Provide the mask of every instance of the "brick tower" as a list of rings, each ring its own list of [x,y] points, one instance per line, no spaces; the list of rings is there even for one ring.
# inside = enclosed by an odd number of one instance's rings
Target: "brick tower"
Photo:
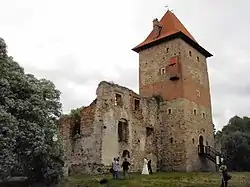
[[[205,157],[198,155],[198,149],[199,145],[209,146],[214,147],[214,142],[212,118],[210,92],[206,60],[207,57],[213,56],[199,44],[172,12],[167,11],[160,21],[157,19],[153,20],[153,30],[145,40],[133,49],[139,54],[139,92],[141,96],[150,97],[154,95],[158,95],[162,97],[163,101],[160,105],[159,112],[159,128],[157,129],[156,136],[158,147],[158,166],[160,170],[189,171],[209,171],[214,170],[214,163]]]

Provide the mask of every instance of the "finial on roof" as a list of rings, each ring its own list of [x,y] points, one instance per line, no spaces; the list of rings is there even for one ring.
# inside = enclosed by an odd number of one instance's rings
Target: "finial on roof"
[[[173,12],[173,9],[170,10],[168,5],[167,5],[164,7],[168,9],[166,10],[169,11]]]

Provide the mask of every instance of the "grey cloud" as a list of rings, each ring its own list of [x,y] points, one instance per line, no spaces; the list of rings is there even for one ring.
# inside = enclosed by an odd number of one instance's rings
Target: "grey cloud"
[[[95,13],[89,12],[84,15],[82,15],[79,7],[79,16],[75,16],[71,17],[72,12],[63,17],[63,8],[57,7],[58,15],[54,13],[56,3],[50,3],[51,9],[49,16],[43,16],[43,9],[49,1],[40,1],[38,5],[22,2],[18,6],[16,1],[10,0],[4,4],[7,6],[0,13],[3,37],[6,37],[8,41],[13,47],[9,46],[14,52],[20,51],[19,57],[26,60],[30,48],[35,48],[34,53],[38,56],[33,58],[39,58],[40,51],[44,51],[46,56],[46,49],[51,50],[55,50],[49,45],[55,40],[62,45],[67,41],[75,40],[82,44],[77,47],[77,42],[68,42],[65,51],[76,50],[78,54],[85,52],[86,62],[90,63],[93,61],[103,63],[109,61],[113,62],[108,67],[101,69],[88,69],[86,63],[80,62],[78,57],[68,54],[62,55],[65,52],[58,52],[55,45],[55,49],[56,55],[60,55],[55,62],[52,60],[55,54],[50,54],[45,58],[54,63],[56,68],[48,67],[45,69],[38,68],[34,62],[33,66],[26,63],[24,69],[34,74],[39,77],[44,77],[53,81],[62,93],[62,100],[65,112],[67,110],[84,105],[88,105],[95,96],[97,85],[101,80],[113,81],[119,84],[129,87],[138,92],[138,57],[132,56],[130,49],[142,41],[152,29],[152,20],[157,17],[159,18],[165,13],[166,9],[164,6],[166,2],[162,0],[155,2],[147,0],[129,1],[123,2],[132,10],[119,7],[121,3],[109,4],[106,2],[101,6],[96,7],[94,0],[92,5],[88,5],[85,12],[93,6],[98,9]],[[233,0],[195,0],[187,2],[187,0],[181,0],[177,1],[169,1],[169,6],[201,45],[212,53],[214,56],[208,60],[208,69],[210,74],[210,78],[213,113],[214,120],[217,128],[220,128],[227,123],[230,114],[246,115],[250,116],[250,78],[249,74],[250,64],[250,46],[249,39],[250,27],[249,20],[250,16],[249,7],[249,1],[240,1],[240,3]],[[57,16],[64,20],[61,29],[64,25],[71,25],[73,19],[80,24],[71,29],[49,36],[50,31],[57,29],[51,21],[50,25],[54,28],[36,29],[42,22],[46,23],[50,21],[46,18],[56,19]],[[110,75],[105,73],[105,69],[114,68],[116,75]],[[122,64],[126,65],[127,61],[133,61],[130,68],[126,67],[122,68]],[[67,3],[75,9],[72,3],[66,1],[60,6],[67,6]],[[81,36],[95,37],[96,41]],[[42,39],[39,41],[38,36],[47,39],[45,43]],[[27,46],[33,44],[30,40],[37,40],[33,46]],[[39,25],[31,21],[40,20]],[[13,15],[12,3],[14,6],[15,15]],[[113,10],[116,14],[107,14]],[[95,51],[88,56],[88,51]],[[17,39],[23,37],[28,38],[24,40]],[[91,20],[85,18],[89,14]],[[116,30],[111,27],[116,24]],[[95,55],[97,50],[100,56]],[[87,47],[83,49],[82,43]],[[20,46],[26,50],[21,51]],[[102,40],[104,35],[107,40]],[[100,16],[104,20],[100,22]],[[104,29],[100,34],[100,28]],[[28,35],[35,35],[29,38]],[[17,54],[10,54],[15,57]],[[48,25],[44,24],[44,28]],[[29,33],[30,30],[35,31]]]
[[[118,78],[114,77],[115,78],[108,78],[108,76],[105,76],[105,69],[102,75],[97,69],[91,70],[86,69],[85,71],[82,71],[77,68],[80,66],[80,62],[77,61],[73,56],[69,55],[65,56],[63,56],[59,58],[57,64],[56,62],[57,68],[55,69],[44,70],[42,69],[37,69],[36,67],[28,66],[27,66],[26,70],[28,71],[35,72],[36,75],[40,77],[44,77],[57,82],[64,81],[74,82],[76,84],[82,85],[87,84],[92,81],[97,81],[107,80],[116,82],[119,84],[131,87],[135,89],[139,88],[138,87],[138,67],[132,68],[123,68],[119,66],[114,66],[115,72],[119,75]]]
[[[41,69],[37,69],[36,67],[27,66],[26,71],[34,74],[39,78],[43,77],[53,81],[58,89],[62,92],[61,99],[65,112],[68,112],[69,110],[77,107],[89,105],[92,100],[96,97],[96,90],[99,82],[104,80],[108,81],[112,81],[116,83],[130,88],[137,92],[138,92],[138,72],[137,68],[122,68],[116,65],[114,68],[116,72],[119,76],[117,77],[108,77],[104,74],[100,74],[100,72],[96,70],[83,72],[77,70],[78,65],[79,65],[76,59],[69,55],[70,56],[63,56],[58,59],[58,68],[54,69],[45,70]],[[81,93],[77,93],[73,90],[67,86],[67,82],[69,84],[75,84],[75,88],[78,86]]]
[[[26,70],[28,71],[35,72],[36,75],[39,76],[47,78],[56,82],[62,82],[66,81],[73,82],[76,84],[82,85],[86,84],[90,81],[94,80],[98,80],[102,78],[100,72],[93,70],[95,71],[89,71],[87,68],[85,71],[81,71],[77,68],[80,66],[80,62],[71,55],[66,55],[58,58],[55,64],[56,68],[52,69],[43,69],[37,68],[33,66],[26,66]]]

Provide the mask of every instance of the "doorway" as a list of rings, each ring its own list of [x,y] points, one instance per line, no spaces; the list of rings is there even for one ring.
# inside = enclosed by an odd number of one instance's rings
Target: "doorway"
[[[130,158],[130,152],[128,150],[124,150],[122,154],[122,157],[125,158]]]
[[[204,139],[202,135],[200,135],[199,138],[199,152],[200,154],[204,154],[205,153],[204,148]]]

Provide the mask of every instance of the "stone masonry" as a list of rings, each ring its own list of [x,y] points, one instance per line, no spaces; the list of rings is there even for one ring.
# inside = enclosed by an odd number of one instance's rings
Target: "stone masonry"
[[[81,112],[80,129],[80,133],[72,135],[72,130],[74,127],[71,117],[62,118],[60,124],[61,134],[63,138],[67,165],[71,172],[78,173],[104,172],[108,170],[114,157],[127,158],[131,162],[131,171],[141,171],[144,157],[151,159],[153,170],[168,171],[211,171],[215,170],[215,164],[208,159],[198,154],[198,145],[205,145],[214,147],[214,141],[210,92],[206,58],[212,55],[199,45],[172,12],[168,11],[159,22],[156,18],[153,23],[153,30],[143,43],[132,49],[139,53],[139,95],[129,89],[113,83],[102,81],[99,85],[96,92],[97,98],[87,107],[82,108]]]
[[[61,133],[63,137],[67,160],[67,164],[72,172],[81,172],[86,173],[107,171],[105,166],[109,166],[112,162],[113,158],[118,156],[121,158],[126,157],[132,165],[131,170],[134,171],[140,171],[143,163],[143,158],[146,157],[151,159],[153,169],[156,170],[157,157],[156,152],[155,131],[158,127],[158,114],[157,114],[159,106],[157,100],[154,98],[144,98],[127,88],[104,81],[99,84],[97,91],[97,98],[90,106],[82,108],[81,115],[81,129],[80,134],[73,137],[71,132],[74,124],[71,123],[70,118],[62,119],[61,124]]]

